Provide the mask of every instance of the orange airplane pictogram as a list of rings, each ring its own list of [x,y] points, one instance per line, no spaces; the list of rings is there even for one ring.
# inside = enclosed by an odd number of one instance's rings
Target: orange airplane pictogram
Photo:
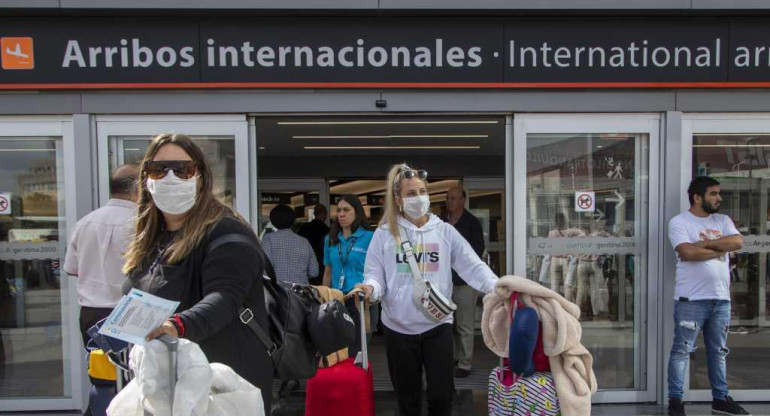
[[[3,69],[34,69],[34,61],[33,38],[29,37],[4,37],[0,39],[0,44]]]

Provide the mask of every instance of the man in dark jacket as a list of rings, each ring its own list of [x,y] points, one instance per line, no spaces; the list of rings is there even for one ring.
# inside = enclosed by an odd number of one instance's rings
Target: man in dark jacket
[[[454,350],[456,366],[455,377],[462,378],[469,376],[471,372],[474,343],[475,327],[475,312],[477,297],[476,291],[472,288],[453,270],[453,281],[454,285],[452,298],[457,307],[454,318],[455,329],[454,334]],[[446,209],[446,216],[444,220],[454,226],[458,231],[470,244],[480,258],[485,249],[485,243],[481,223],[476,217],[465,209],[466,192],[460,185],[447,190]]]
[[[314,219],[310,222],[303,224],[298,233],[300,236],[304,237],[309,241],[318,262],[319,266],[323,266],[324,250],[323,244],[325,236],[329,233],[330,228],[325,223],[328,214],[326,206],[320,203],[314,206]],[[310,285],[321,285],[323,274],[323,270],[321,270],[318,276],[310,279]]]

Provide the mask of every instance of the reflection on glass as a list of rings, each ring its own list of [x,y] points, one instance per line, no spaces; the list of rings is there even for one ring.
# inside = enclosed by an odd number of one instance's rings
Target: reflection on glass
[[[594,355],[594,369],[601,389],[629,389],[642,390],[646,388],[643,339],[645,327],[637,317],[637,304],[646,293],[640,292],[642,271],[638,268],[647,260],[639,258],[646,243],[646,212],[643,208],[647,198],[647,166],[646,155],[647,135],[635,134],[529,134],[527,138],[527,277],[555,290],[580,307],[583,326],[583,343]]]
[[[287,191],[283,192],[279,191],[260,192],[260,214],[259,223],[260,237],[275,230],[270,222],[270,211],[279,204],[283,204],[288,205],[295,210],[296,218],[295,222],[292,228],[294,232],[298,232],[301,225],[311,221],[312,211],[315,205],[321,202],[319,193],[316,191]],[[332,216],[336,215],[336,210],[333,204]]]
[[[768,257],[770,253],[770,194],[770,135],[731,135],[709,134],[693,136],[693,176],[710,176],[721,182],[721,195],[723,199],[720,212],[731,217],[739,231],[744,235],[744,249],[730,255],[731,323],[728,345],[731,351],[728,358],[728,380],[731,389],[770,389],[770,380],[766,375],[770,370],[770,361],[766,358],[770,350],[770,331],[768,302]],[[702,337],[699,337],[695,358],[690,364],[691,372],[691,389],[709,389],[705,352]]]
[[[471,191],[469,195],[469,211],[473,214],[480,220],[485,240],[486,255],[484,259],[497,276],[501,276],[506,274],[506,267],[505,244],[506,240],[505,229],[505,222],[504,217],[505,213],[504,204],[505,199],[503,191]]]
[[[0,142],[0,398],[39,397],[61,397],[68,393],[63,374],[64,370],[61,305],[60,258],[64,253],[64,235],[63,186],[61,141],[56,138],[2,138]]]
[[[235,183],[235,145],[233,136],[203,136],[191,135],[190,137],[200,146],[208,162],[213,175],[213,193],[223,202],[232,208],[235,207],[236,190]],[[110,136],[111,143],[117,151],[110,159],[110,173],[120,165],[128,163],[140,163],[150,143],[150,138],[131,136]]]

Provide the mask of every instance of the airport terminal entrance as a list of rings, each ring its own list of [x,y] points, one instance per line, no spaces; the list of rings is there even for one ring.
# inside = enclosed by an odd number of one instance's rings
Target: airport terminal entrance
[[[438,216],[444,214],[447,189],[460,184],[467,191],[466,208],[481,221],[486,248],[483,258],[498,275],[506,274],[507,260],[505,238],[505,117],[452,116],[364,117],[281,117],[256,119],[258,220],[260,235],[270,231],[269,211],[278,204],[287,204],[294,208],[297,218],[295,229],[314,218],[313,209],[319,202],[329,207],[329,221],[337,217],[336,204],[342,194],[354,194],[361,200],[372,228],[376,227],[383,213],[387,171],[392,164],[405,162],[416,168],[428,171],[431,211]],[[497,363],[496,357],[484,347],[480,330],[482,303],[479,294],[476,313],[477,332],[474,355],[474,366],[470,377],[455,380],[458,390],[485,389],[489,372]],[[371,343],[371,353],[377,390],[391,390],[382,336],[375,334]]]
[[[290,205],[296,213],[298,227],[314,218],[313,208],[320,203],[329,207],[329,221],[336,218],[336,204],[342,194],[355,194],[361,201],[371,226],[376,226],[382,214],[385,191],[385,175],[391,164],[403,162],[427,171],[432,213],[442,215],[448,189],[460,183],[467,194],[465,207],[481,221],[486,248],[482,257],[497,275],[514,274],[532,279],[567,296],[582,307],[583,343],[592,353],[600,390],[595,397],[596,403],[653,401],[663,381],[656,362],[665,347],[658,334],[660,296],[659,253],[658,247],[664,240],[657,227],[658,187],[659,120],[657,115],[528,114],[504,115],[450,114],[283,115],[264,116],[230,115],[162,116],[101,116],[96,118],[100,179],[119,164],[139,160],[152,136],[160,131],[178,131],[191,135],[203,148],[214,169],[214,193],[239,211],[261,235],[270,231],[269,212],[279,203]],[[480,334],[481,295],[476,306],[476,335],[472,374],[455,380],[458,391],[473,395],[473,403],[484,403],[489,373],[499,362],[484,345]],[[383,336],[374,335],[371,350],[377,391],[392,390],[386,365]],[[107,180],[98,180],[100,202],[108,200]],[[590,207],[577,204],[578,198],[584,194],[591,198]]]

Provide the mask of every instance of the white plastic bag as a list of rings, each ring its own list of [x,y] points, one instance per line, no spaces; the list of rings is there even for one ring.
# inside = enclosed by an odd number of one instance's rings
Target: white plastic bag
[[[264,405],[260,389],[254,386],[234,372],[230,367],[219,363],[212,363],[211,368],[213,372],[213,376],[207,416],[227,416],[234,415],[238,416],[242,415],[265,416],[264,409]]]
[[[177,376],[172,415],[170,406],[169,373],[168,367],[169,357],[166,346],[159,341],[152,341],[144,347],[135,346],[130,353],[129,364],[136,377],[113,399],[107,410],[108,416],[143,416],[145,409],[154,416],[264,416],[264,406],[260,390],[235,373],[230,367],[220,363],[209,364],[205,356],[197,344],[180,338],[177,365]]]

